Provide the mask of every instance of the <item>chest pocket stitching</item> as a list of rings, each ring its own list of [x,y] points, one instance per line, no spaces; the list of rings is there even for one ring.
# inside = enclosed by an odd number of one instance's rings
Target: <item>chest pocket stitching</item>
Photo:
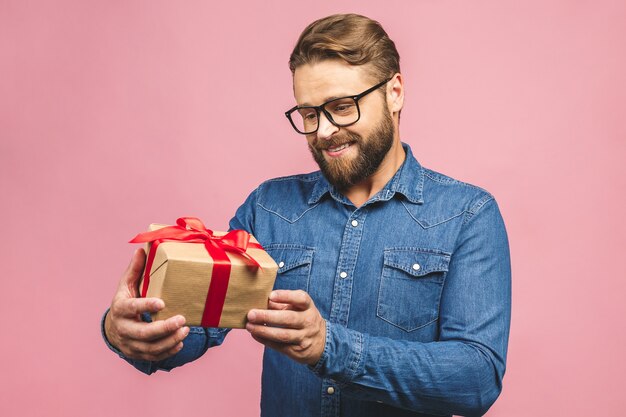
[[[300,254],[294,256],[290,255],[284,255],[280,258],[279,262],[284,262],[284,266],[278,269],[278,273],[283,273],[303,265],[310,264],[312,263],[312,253],[304,255]]]
[[[308,284],[311,266],[313,259],[314,249],[307,247],[298,245],[278,244],[266,245],[264,248],[277,263],[284,262],[284,265],[277,270],[277,284],[288,289],[302,289],[308,292]]]
[[[301,218],[309,211],[315,208],[320,204],[318,203],[317,203],[311,207],[308,208],[298,215],[296,213],[296,216],[291,218],[291,219],[286,217],[278,212],[266,207],[261,203],[257,201],[257,205],[269,213],[273,214],[287,222],[291,224],[295,223],[296,222]]]
[[[420,225],[423,229],[427,229],[443,224],[465,214],[466,213],[465,209],[456,214],[452,214],[448,217],[443,219],[437,219],[432,223],[428,222],[427,219],[421,219],[417,218],[415,214],[411,210],[404,201],[400,201],[409,215],[412,219]]]
[[[377,312],[378,317],[396,327],[408,332],[422,328],[436,321],[439,316],[439,308],[443,285],[450,260],[450,254],[436,249],[410,248],[388,248],[384,250],[383,268],[379,290]],[[417,270],[412,267],[416,264],[420,265]]]
[[[451,256],[443,252],[436,252],[431,250],[409,249],[404,249],[394,248],[392,249],[385,249],[384,254],[384,265],[404,271],[414,277],[421,277],[433,272],[447,272]],[[413,268],[415,264],[419,265],[418,269]]]

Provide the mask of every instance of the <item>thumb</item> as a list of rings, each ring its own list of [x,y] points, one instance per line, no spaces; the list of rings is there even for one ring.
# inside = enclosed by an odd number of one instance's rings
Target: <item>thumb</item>
[[[134,252],[129,265],[121,281],[121,283],[126,289],[132,297],[137,297],[139,293],[138,290],[139,281],[143,272],[146,260],[146,256],[144,250],[138,247]]]

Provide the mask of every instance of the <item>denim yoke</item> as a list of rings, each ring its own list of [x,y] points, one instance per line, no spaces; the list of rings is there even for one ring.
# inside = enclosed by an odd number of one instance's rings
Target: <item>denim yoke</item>
[[[500,394],[505,367],[511,309],[511,275],[508,239],[498,206],[492,195],[482,189],[422,167],[413,156],[409,145],[403,144],[406,155],[405,162],[383,189],[358,209],[334,189],[319,172],[268,180],[253,191],[230,222],[230,229],[245,229],[254,235],[279,265],[275,288],[308,291],[327,324],[325,347],[320,361],[314,366],[301,365],[270,349],[264,349],[261,403],[261,416],[356,416],[482,415]],[[210,347],[221,344],[228,330],[192,328],[181,352],[165,361],[148,363],[124,358],[145,373],[171,369],[198,358]]]

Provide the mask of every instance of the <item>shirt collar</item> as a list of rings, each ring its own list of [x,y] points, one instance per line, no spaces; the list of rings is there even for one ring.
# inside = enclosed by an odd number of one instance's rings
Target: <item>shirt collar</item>
[[[416,204],[423,204],[424,170],[420,163],[414,157],[409,144],[401,143],[406,154],[405,160],[401,166],[391,179],[370,201],[386,201],[392,198],[396,192],[402,194],[409,201]],[[327,193],[336,196],[343,196],[331,185],[330,185],[324,176],[320,175],[311,193],[308,203],[315,204]]]

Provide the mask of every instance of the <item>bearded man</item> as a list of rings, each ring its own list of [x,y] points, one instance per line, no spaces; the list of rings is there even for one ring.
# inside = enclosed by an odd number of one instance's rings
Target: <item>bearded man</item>
[[[399,121],[404,99],[404,86],[395,45],[378,23],[361,15],[333,15],[312,23],[302,32],[290,59],[296,105],[285,113],[297,133],[303,135],[320,171],[265,181],[249,195],[230,222],[230,229],[244,229],[255,236],[280,267],[267,310],[250,310],[246,329],[255,340],[266,346],[263,362],[261,409],[262,416],[362,416],[482,415],[495,401],[502,389],[510,322],[511,276],[508,241],[502,217],[494,197],[487,191],[420,166],[409,146],[400,141]],[[187,327],[183,316],[151,322],[145,314],[163,309],[163,300],[136,298],[138,281],[145,262],[143,250],[137,250],[101,325],[108,346],[138,369],[148,374],[177,367],[200,357],[209,347],[221,344],[230,329]]]

